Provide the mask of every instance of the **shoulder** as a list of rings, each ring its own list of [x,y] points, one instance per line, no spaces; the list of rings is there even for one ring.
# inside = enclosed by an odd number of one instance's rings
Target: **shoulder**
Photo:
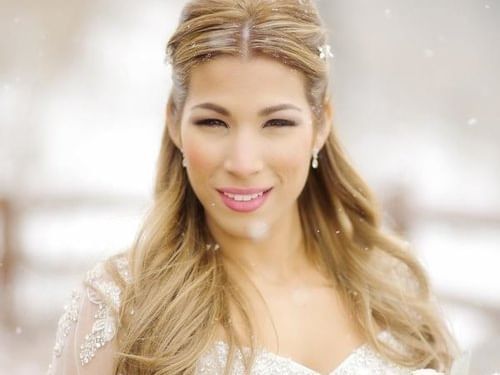
[[[115,346],[113,342],[116,336],[118,325],[118,320],[124,286],[131,282],[128,261],[126,254],[117,254],[104,260],[99,261],[86,271],[79,287],[73,290],[69,301],[66,305],[57,325],[56,340],[53,350],[52,360],[48,374],[94,373],[98,372],[104,374],[109,373],[103,368],[111,366],[110,358],[114,353]],[[83,369],[90,372],[82,372]]]
[[[83,285],[84,294],[83,299],[82,313],[85,318],[92,318],[89,324],[83,325],[87,331],[81,344],[80,358],[83,364],[88,362],[93,359],[99,349],[114,338],[116,334],[118,325],[118,315],[120,310],[124,283],[130,283],[130,274],[128,268],[128,259],[124,256],[113,256],[94,265],[86,274]],[[90,314],[85,314],[86,309]]]
[[[126,255],[118,254],[97,263],[90,269],[86,273],[83,281],[83,285],[86,292],[86,296],[90,302],[103,308],[110,308],[118,312],[121,305],[121,298],[122,292],[126,284],[131,284],[131,279],[128,264],[128,259]]]

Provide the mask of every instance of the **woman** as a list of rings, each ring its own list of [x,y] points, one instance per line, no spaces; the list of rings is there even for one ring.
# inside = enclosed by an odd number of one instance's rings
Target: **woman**
[[[350,165],[331,126],[333,113],[328,91],[328,48],[325,29],[312,1],[286,0],[197,0],[185,5],[177,30],[168,42],[167,53],[171,64],[173,85],[166,110],[166,124],[159,158],[154,204],[132,248],[99,264],[87,274],[82,291],[75,291],[70,305],[60,320],[50,374],[236,374],[336,374],[359,373],[410,374],[419,369],[449,370],[456,346],[432,301],[425,271],[401,241],[381,231],[380,212],[369,189]]]

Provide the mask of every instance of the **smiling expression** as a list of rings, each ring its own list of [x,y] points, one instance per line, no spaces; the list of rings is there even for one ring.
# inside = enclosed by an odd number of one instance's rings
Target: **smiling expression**
[[[309,171],[313,148],[320,149],[326,138],[327,133],[316,135],[313,125],[313,115],[306,97],[304,77],[302,73],[268,57],[258,56],[245,60],[232,56],[223,56],[196,66],[191,72],[187,97],[181,116],[180,131],[172,132],[174,142],[183,151],[187,166],[187,173],[191,186],[204,208],[208,225],[216,225],[235,236],[249,236],[255,226],[272,226],[296,210],[297,199],[305,184]],[[225,196],[219,191],[228,188],[272,188],[258,208],[245,212],[233,209],[224,203]],[[245,206],[254,203],[236,202],[236,206]]]

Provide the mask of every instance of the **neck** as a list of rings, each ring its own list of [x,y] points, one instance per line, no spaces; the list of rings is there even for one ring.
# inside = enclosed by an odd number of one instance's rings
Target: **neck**
[[[306,255],[303,234],[300,223],[298,208],[290,215],[284,215],[284,219],[273,223],[269,223],[268,229],[261,237],[239,236],[229,233],[216,225],[209,225],[212,234],[219,245],[221,254],[225,263],[241,267],[252,279],[275,285],[288,285],[299,279],[303,279],[306,272],[312,267]]]

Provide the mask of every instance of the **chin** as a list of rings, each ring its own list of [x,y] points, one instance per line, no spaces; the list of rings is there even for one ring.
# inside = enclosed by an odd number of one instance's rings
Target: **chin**
[[[256,218],[245,218],[243,217],[237,220],[226,218],[221,221],[214,220],[219,230],[232,237],[253,240],[257,242],[267,237],[270,231],[270,224],[268,220]]]

